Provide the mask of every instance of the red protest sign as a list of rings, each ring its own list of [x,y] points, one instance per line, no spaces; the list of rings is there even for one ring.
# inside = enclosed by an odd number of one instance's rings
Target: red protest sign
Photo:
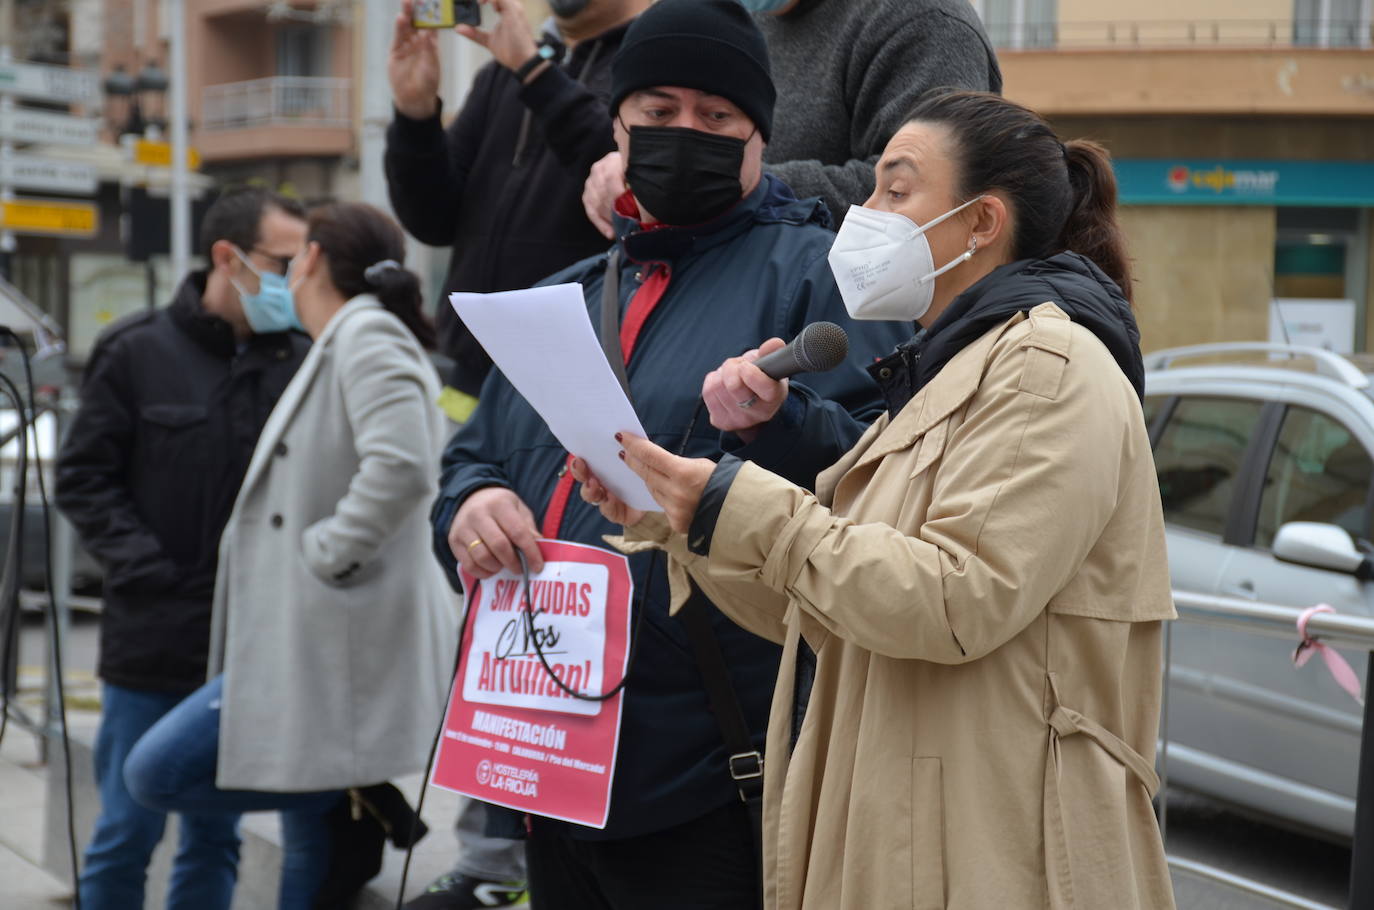
[[[464,574],[464,588],[471,593],[459,668],[454,682],[432,783],[490,803],[602,829],[606,823],[620,726],[623,692],[603,702],[574,698],[555,679],[579,694],[598,695],[619,684],[627,669],[632,584],[626,557],[606,550],[562,541],[540,540],[545,570],[531,577],[527,602],[523,580],[505,571],[480,583]]]

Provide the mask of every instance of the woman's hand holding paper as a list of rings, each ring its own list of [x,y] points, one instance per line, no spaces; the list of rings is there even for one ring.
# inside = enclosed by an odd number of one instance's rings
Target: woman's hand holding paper
[[[673,531],[684,534],[690,527],[703,491],[716,466],[712,460],[703,458],[689,459],[676,456],[646,439],[628,434],[618,434],[617,439],[624,448],[622,455],[627,465],[644,480],[651,494],[663,510]]]
[[[599,507],[602,514],[608,521],[625,526],[631,526],[638,523],[647,513],[631,508],[613,494],[591,471],[586,461],[580,458],[574,458],[570,467],[574,478],[582,484],[581,495],[584,501]]]

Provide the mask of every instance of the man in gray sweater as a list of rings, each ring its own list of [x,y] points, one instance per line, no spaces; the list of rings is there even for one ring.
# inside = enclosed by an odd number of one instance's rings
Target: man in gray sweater
[[[773,136],[763,155],[769,170],[784,180],[800,198],[819,196],[825,201],[838,224],[851,204],[862,204],[874,191],[873,167],[886,143],[924,92],[936,87],[1001,92],[1002,78],[996,56],[980,21],[968,0],[739,0],[755,14],[768,43],[778,95]],[[609,237],[611,205],[625,190],[623,161],[614,152],[594,165],[583,197],[590,220]]]

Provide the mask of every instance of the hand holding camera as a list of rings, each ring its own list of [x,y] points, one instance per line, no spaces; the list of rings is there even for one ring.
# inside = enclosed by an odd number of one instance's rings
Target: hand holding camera
[[[438,97],[440,70],[436,33],[415,25],[417,17],[425,21],[421,15],[435,13],[433,9],[416,9],[432,5],[438,0],[403,0],[402,9],[395,21],[394,35],[388,58],[388,76],[395,106],[401,114],[412,119],[423,119],[433,116],[438,109]]]
[[[518,0],[478,0],[478,2],[489,5],[498,13],[499,19],[490,30],[479,29],[475,24],[458,24],[455,29],[457,33],[487,49],[499,64],[513,71],[518,69],[537,54],[538,47],[534,33],[527,19],[523,4]]]

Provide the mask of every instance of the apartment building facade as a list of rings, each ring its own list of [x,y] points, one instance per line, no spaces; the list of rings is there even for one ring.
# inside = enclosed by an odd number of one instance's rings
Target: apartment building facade
[[[1047,115],[1063,135],[1104,141],[1116,159],[1124,219],[1136,262],[1138,312],[1146,350],[1206,341],[1268,339],[1313,342],[1342,350],[1374,350],[1374,236],[1374,32],[1371,0],[974,0],[1000,52],[1008,95]]]
[[[263,185],[308,202],[364,198],[386,205],[380,160],[390,109],[385,64],[396,0],[182,0],[187,58],[185,78],[195,170],[190,181],[197,204],[193,216],[226,186]],[[99,103],[71,112],[100,122],[100,141],[86,149],[54,149],[54,155],[94,168],[99,174],[99,229],[94,236],[21,236],[7,269],[19,288],[67,329],[70,348],[79,361],[103,326],[133,310],[167,302],[180,276],[173,275],[165,250],[168,167],[139,164],[133,152],[134,135],[165,140],[170,72],[168,0],[11,0],[0,4],[0,38],[17,60],[76,67],[95,74],[106,88]],[[451,114],[462,101],[475,70],[488,59],[485,52],[452,34],[439,38],[443,60],[445,111]],[[137,206],[161,211],[162,249],[129,256]],[[428,279],[440,278],[447,254],[415,245],[411,262]],[[547,6],[533,0],[526,4],[534,23],[547,16]],[[150,73],[163,79],[162,91],[143,90]],[[127,94],[109,94],[110,87],[122,79]]]
[[[1046,114],[1063,134],[1102,140],[1117,160],[1124,219],[1138,267],[1137,301],[1146,349],[1205,341],[1294,336],[1344,349],[1374,350],[1374,25],[1374,0],[972,0],[1002,57],[1006,94]],[[225,185],[259,183],[311,200],[377,198],[380,151],[389,110],[384,65],[393,0],[182,0],[186,13],[191,141],[200,158],[197,186],[205,195]],[[88,239],[20,238],[18,273],[27,288],[73,326],[76,346],[121,312],[167,297],[175,278],[156,255],[151,267],[124,261],[120,228],[131,187],[165,195],[165,180],[155,168],[131,173],[114,136],[124,102],[106,98],[102,147],[89,152],[101,165],[101,233]],[[165,0],[15,0],[18,20],[33,18],[44,41],[14,51],[64,62],[109,74],[168,66]],[[457,36],[442,35],[445,112],[455,112],[485,54]],[[428,278],[439,277],[448,254],[415,247],[413,262]],[[541,23],[548,12],[541,0],[526,0],[531,22]],[[153,99],[143,113],[153,120],[165,117],[165,99]]]

